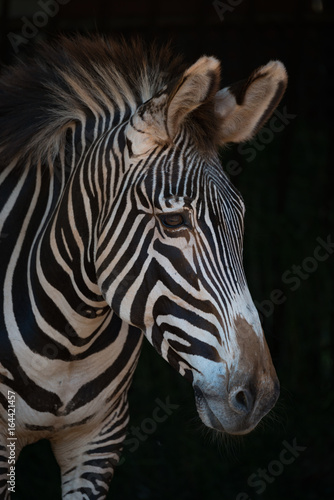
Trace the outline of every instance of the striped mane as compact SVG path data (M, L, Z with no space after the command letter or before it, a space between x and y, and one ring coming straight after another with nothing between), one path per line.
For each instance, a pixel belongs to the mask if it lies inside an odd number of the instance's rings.
M36 162L48 156L55 157L65 136L65 131L72 122L84 121L94 114L113 126L128 117L142 103L148 100L158 91L181 75L185 68L181 57L174 55L168 46L158 49L155 45L147 46L140 39L134 39L129 42L119 41L98 36L90 38L79 36L72 39L62 36L52 44L40 42L35 48L33 54L4 70L0 78L0 136L1 168L14 160L27 159Z

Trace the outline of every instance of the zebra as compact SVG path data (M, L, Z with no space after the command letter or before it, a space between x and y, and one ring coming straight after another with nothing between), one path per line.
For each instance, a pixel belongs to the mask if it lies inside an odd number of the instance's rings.
M0 80L0 148L1 154L0 185L1 282L0 421L1 499L8 499L15 488L15 460L24 446L46 437L62 472L62 499L104 499L121 453L129 416L127 396L140 353L144 335L162 357L192 383L198 414L205 426L227 434L240 435L250 432L275 404L279 394L279 384L257 312L249 292L242 264L244 202L221 166L218 153L223 144L244 142L253 137L275 110L286 88L287 76L283 63L274 60L254 71L248 78L220 90L220 62L214 56L202 56L190 66L167 45L160 47L137 40L62 35L51 43L39 42L34 52L3 70Z

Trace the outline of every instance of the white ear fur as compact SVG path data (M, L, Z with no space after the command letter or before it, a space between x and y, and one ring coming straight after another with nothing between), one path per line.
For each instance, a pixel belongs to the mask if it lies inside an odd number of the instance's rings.
M219 83L220 75L220 64L218 60L213 57L204 56L186 70L181 77L172 88L161 91L155 96L140 107L134 115L131 121L129 128L128 137L132 145L132 151L134 155L140 155L145 154L158 144L164 144L173 140L179 129L182 123L190 113L200 106L208 99L213 99Z
M249 79L221 90L215 95L215 112L221 120L220 137L220 143L235 142L241 142L252 138L268 119L277 106L283 94L287 84L287 74L284 65L279 61L271 61L266 65L259 68L253 72Z
M205 102L208 98L213 85L219 81L220 73L220 64L218 60L213 57L204 56L197 60L197 62L187 69L169 97L167 111L167 118L166 125L169 137L173 139L179 127L188 114Z

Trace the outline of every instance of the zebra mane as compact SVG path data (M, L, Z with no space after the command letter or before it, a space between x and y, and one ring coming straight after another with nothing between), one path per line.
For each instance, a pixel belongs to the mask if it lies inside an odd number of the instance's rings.
M0 148L2 168L11 161L29 158L31 162L42 161L47 155L56 156L65 135L65 131L71 122L80 121L93 113L102 116L117 117L117 113L125 116L125 110L132 111L140 104L151 98L155 93L181 75L185 68L182 58L172 53L169 46L157 48L156 44L148 46L138 38L128 42L97 36L91 37L77 36L73 38L61 36L53 43L39 42L36 46L33 54L17 61L14 65L2 71L0 79Z

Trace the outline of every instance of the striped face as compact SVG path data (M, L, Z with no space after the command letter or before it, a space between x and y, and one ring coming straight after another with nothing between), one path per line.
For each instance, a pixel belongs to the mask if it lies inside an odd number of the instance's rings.
M192 381L199 415L204 423L210 427L236 434L249 432L271 408L278 397L279 386L257 313L248 290L242 266L242 244L244 207L241 197L224 174L215 149L218 143L243 141L252 136L276 107L285 85L286 75L282 64L273 62L255 72L247 81L216 93L220 65L215 59L203 57L187 70L174 88L164 89L140 107L127 124L112 140L119 144L120 155L117 160L121 174L111 182L109 209L104 210L102 229L97 246L96 265L99 286L108 304L123 320L140 328L164 359Z
M129 139L127 154L129 165L117 195L115 210L106 217L97 255L97 269L103 262L103 270L98 272L100 287L109 305L124 320L141 329L163 358L193 382L200 416L207 425L232 432L241 432L254 426L260 417L260 412L256 405L256 392L263 394L267 411L276 400L277 392L272 390L274 373L257 313L248 291L242 265L242 246L244 207L242 199L223 172L217 156L213 153L208 157L201 156L185 132L170 146L156 146L147 156L135 155ZM262 387L269 385L272 393L267 395Z

